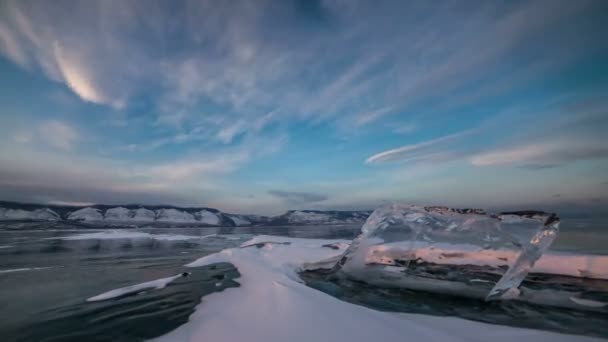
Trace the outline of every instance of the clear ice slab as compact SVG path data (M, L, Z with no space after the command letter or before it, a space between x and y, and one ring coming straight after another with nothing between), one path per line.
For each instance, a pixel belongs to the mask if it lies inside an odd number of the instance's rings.
M537 211L523 211L489 214L479 209L455 209L443 207L426 207L391 204L376 209L364 224L360 235L355 239L334 268L334 274L346 276L375 285L406 288L485 298L486 300L511 299L519 296L519 286L535 263L548 248L556 237L559 229L559 218L554 214Z

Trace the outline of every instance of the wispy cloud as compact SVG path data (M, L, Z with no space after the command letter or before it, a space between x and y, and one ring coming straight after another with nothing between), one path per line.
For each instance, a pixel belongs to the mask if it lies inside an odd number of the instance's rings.
M460 139L477 131L473 129L444 136L430 140L408 145L378 153L367 158L365 162L370 164L394 161L420 161L439 160L448 158L452 156L452 152L454 151L450 145L454 141Z
M203 177L222 175L232 172L241 166L249 160L249 155L245 153L241 153L236 155L220 156L211 159L203 160L198 159L177 161L165 163L153 166L141 171L146 176L158 180L165 180L173 182L183 182L194 179L199 179Z
M393 109L389 107L385 107L361 114L356 118L355 123L358 127L359 126L365 125L377 120L383 116L387 115Z
M568 1L498 2L476 1L465 6L451 2L406 2L324 1L303 11L296 1L158 1L95 2L63 1L59 3L0 0L0 55L15 64L2 63L10 77L29 77L36 82L16 103L0 103L0 181L12 195L44 193L49 200L92 201L138 195L150 199L183 202L213 198L221 205L256 209L262 206L281 208L296 202L337 207L342 203L355 205L399 198L398 186L415 179L419 185L430 172L447 173L451 161L479 174L506 169L530 173L523 168L543 170L543 174L559 171L558 165L605 159L606 104L597 82L606 82L603 75L572 80L606 54L603 31L596 27L605 6L601 1ZM240 178L261 178L260 165L276 183L259 189ZM31 99L42 90L68 95L63 100ZM581 103L593 92L600 98L596 103ZM580 107L556 108L565 103L579 103ZM371 179L364 184L350 183L353 179ZM2 85L21 85L8 78ZM327 175L332 181L315 187ZM231 180L240 185L223 186ZM400 172L390 176L388 169Z
M81 58L75 58L67 53L57 41L53 47L54 57L57 67L64 81L71 90L84 100L90 102L100 104L108 104L117 108L122 108L124 105L120 99L114 100L103 94L101 89L98 89L91 77L90 71L83 63Z
M328 196L324 194L313 193L309 192L287 191L273 190L268 192L269 194L283 199L287 201L291 205L298 205L311 204L316 202L320 202L328 199Z
M539 168L556 166L579 160L608 158L608 148L605 144L594 141L585 141L558 140L554 141L532 144L478 154L471 157L471 163L476 166L511 165L517 165L532 168Z
M534 44L537 34L559 26L591 4L584 2L540 2L516 4L484 3L473 12L455 8L447 3L430 5L404 3L393 6L375 6L364 3L351 6L337 6L331 2L323 3L312 16L317 19L301 18L289 2L258 2L236 1L221 5L211 2L188 2L173 8L183 20L177 22L163 10L163 4L153 1L145 4L105 2L98 6L76 3L70 4L69 17L63 8L49 9L47 4L8 1L3 4L4 20L0 32L1 51L18 64L41 68L50 78L64 83L85 101L109 105L118 109L124 108L134 95L153 89L162 93L157 98L162 121L181 122L198 119L197 107L203 102L225 107L231 121L252 123L277 106L284 109L268 120L283 120L287 117L350 121L361 125L382 119L391 110L434 99L441 93L442 102L454 99L450 92L457 89L468 94L466 87L482 78L511 56L519 46ZM551 39L537 57L561 55L565 48ZM229 124L217 126L217 134L227 141L232 135ZM285 21L268 20L275 12L287 16ZM319 30L319 24L332 24L333 30ZM467 16L467 25L460 25L462 16ZM540 15L545 18L541 23L534 19ZM171 33L175 31L181 34L180 40ZM147 39L133 39L144 33ZM359 20L363 16L367 18L365 25ZM145 8L147 16L138 15ZM288 25L296 21L303 25Z
M75 142L79 139L79 135L75 129L69 125L65 123L59 121L52 120L42 123L38 133L40 137L53 146L60 149L68 150L72 149Z

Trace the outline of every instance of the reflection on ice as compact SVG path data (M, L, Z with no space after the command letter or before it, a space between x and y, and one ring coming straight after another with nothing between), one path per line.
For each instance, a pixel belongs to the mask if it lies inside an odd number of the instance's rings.
M340 273L364 281L373 282L377 284L474 296L485 296L486 300L515 298L519 296L518 287L536 262L549 247L558 234L559 220L556 215L533 211L503 213L498 215L490 215L478 209L452 209L441 207L422 207L391 204L383 206L374 211L363 226L361 235L355 239L335 268Z

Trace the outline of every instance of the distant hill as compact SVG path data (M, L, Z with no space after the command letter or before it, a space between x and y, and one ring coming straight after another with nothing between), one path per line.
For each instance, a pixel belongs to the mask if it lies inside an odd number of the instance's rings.
M68 223L86 226L177 226L240 226L263 225L302 225L325 224L350 224L363 223L372 211L330 211L308 210L291 210L281 215L271 217L256 215L246 215L225 213L217 209L202 207L180 207L168 205L140 205L136 204L118 205L105 205L75 206L34 204L0 201L0 222L49 222Z

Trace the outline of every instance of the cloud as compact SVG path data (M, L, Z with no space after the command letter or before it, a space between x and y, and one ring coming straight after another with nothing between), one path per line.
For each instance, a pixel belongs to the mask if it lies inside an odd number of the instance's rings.
M16 38L11 31L4 23L0 22L0 51L3 51L5 55L16 63L21 66L26 66L28 62L28 59L26 54L20 46Z
M65 51L57 41L54 45L54 55L55 61L64 81L70 89L82 99L86 101L98 104L108 104L116 108L122 108L124 105L121 100L112 100L104 94L97 87L90 74L91 71L84 66L81 59L72 57Z
M162 180L167 180L173 182L182 182L207 176L217 175L221 175L232 172L244 164L249 160L249 156L245 153L235 154L237 155L220 156L212 159L204 160L190 160L170 162L159 165L153 166L142 172L148 176Z
M238 121L231 125L224 127L218 132L217 137L218 139L224 143L228 143L232 142L233 139L244 131L245 127L245 125L242 121Z
M555 166L579 160L608 158L608 148L605 144L594 141L586 141L559 140L554 141L530 144L521 146L478 154L471 157L471 163L476 166L515 165L519 165L535 169Z
M357 127L357 150L347 150L355 139L344 143L343 158L363 158L360 151L380 151L366 159L368 165L394 162L435 163L457 160L470 161L477 171L488 165L516 166L537 169L605 156L601 144L605 127L605 110L595 116L594 123L559 123L562 118L581 119L579 111L550 111L534 118L540 81L551 97L539 96L544 104L585 93L580 82L549 89L543 85L561 75L575 75L578 67L603 54L603 33L594 26L591 16L602 12L603 3L590 1L480 2L472 6L455 6L451 3L393 2L380 5L370 2L323 1L311 11L301 11L295 1L178 1L168 6L162 1L102 1L93 6L86 2L70 1L56 3L0 0L0 54L28 72L46 77L75 102L70 110L95 115L112 114L102 120L47 123L1 130L20 150L5 149L0 170L15 166L3 179L17 194L19 189L33 196L35 187L57 200L87 201L72 194L82 181L104 194L102 198L136 193L148 198L183 201L212 196L199 190L219 186L229 175L242 176L238 170L282 149L293 128L296 139L333 138L332 128ZM292 183L259 189L267 206L315 199L286 191L270 194L265 189L287 189ZM527 112L523 121L504 120L488 129L477 122L514 106L518 109ZM257 208L256 199L245 199L232 187L227 187L234 192L217 200ZM312 153L298 155L298 163L308 156L331 155L325 140L311 142ZM388 185L380 191L362 190L378 198L396 191ZM51 167L24 162L28 158L46 160ZM349 201L331 194L332 206ZM32 105L33 116L52 117ZM112 157L95 159L97 148ZM380 167L351 171L372 174ZM101 148L81 142L103 141ZM360 194L362 201L374 201L369 194ZM65 157L44 157L49 151ZM101 199L88 191L85 197ZM290 151L281 156L292 161ZM280 157L270 162L284 162Z
M100 12L93 14L92 8L82 4L75 3L67 4L70 8L49 8L43 3L26 3L8 0L2 3L0 9L0 19L3 23L0 27L0 52L17 64L30 70L41 71L51 80L63 83L84 101L107 105L117 109L124 108L126 98L135 82L127 86L124 77L131 77L134 82L135 71L130 70L131 64L129 57L133 57L137 48L130 40L117 36L124 33L128 30L119 31L124 28L119 20L114 20L113 25L107 25L108 15L102 10L113 5L109 4L94 7ZM135 61L141 70L147 69L148 62L140 59ZM67 12L73 18L78 16L79 20L69 20ZM94 21L99 25L89 25Z
M465 160L474 166L516 166L534 170L544 169L583 160L594 160L608 158L608 148L604 141L604 133L607 126L605 116L608 103L603 99L585 97L551 102L540 109L533 110L516 107L494 115L468 129L459 132L377 153L366 159L365 164L377 164L391 162L444 162L454 160Z
M386 108L380 108L369 112L363 113L358 116L355 121L355 126L360 126L365 125L377 120L383 116L384 116L389 113L393 109L389 107L384 107Z
M408 134L413 132L417 130L418 129L418 125L413 123L403 123L405 124L400 124L393 128L393 132L397 133L398 134Z
M409 145L408 145L378 153L367 158L365 162L371 164L395 161L410 161L439 160L448 158L453 154L452 145L453 142L474 133L477 130L471 129L429 140Z
M294 205L307 204L324 201L328 199L328 195L307 192L289 191L272 190L268 192L269 194L280 198L286 200L290 204Z
M24 132L19 132L15 134L13 138L15 142L19 143L20 144L26 144L30 143L33 139L33 136L31 132L23 131Z
M249 131L260 118L276 108L282 109L266 120L281 121L305 118L310 120L351 122L362 125L382 119L392 107L396 112L416 103L430 103L440 95L443 104L476 92L466 88L483 80L484 87L496 82L485 77L506 61L522 62L517 68L532 74L531 64L584 50L580 46L590 42L572 38L579 32L566 25L582 10L592 10L592 4L575 2L485 3L473 12L446 4L442 5L395 3L391 6L376 6L364 3L349 5L325 2L313 12L301 13L292 2L270 1L255 2L233 1L219 5L212 1L185 2L175 6L169 15L163 2L104 2L96 6L75 2L57 4L5 1L1 9L0 51L17 64L41 70L51 79L63 83L85 101L124 109L135 96L146 94L156 99L161 122L171 122L176 127L202 119L198 106L205 103L221 108L229 119L215 127L217 137L230 143L236 134L232 125L240 120L246 124L240 131ZM530 59L513 58L522 46L532 47L536 54ZM568 35L542 35L551 29L568 31ZM521 84L515 83L509 86L512 90ZM461 96L452 96L455 89ZM461 25L464 17L468 25ZM562 38L573 44L564 44Z
M55 120L50 120L42 123L38 130L39 138L45 142L56 148L66 150L71 150L75 142L79 140L79 135L75 129L66 123Z

